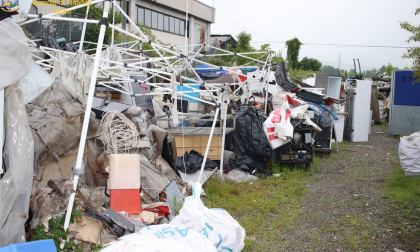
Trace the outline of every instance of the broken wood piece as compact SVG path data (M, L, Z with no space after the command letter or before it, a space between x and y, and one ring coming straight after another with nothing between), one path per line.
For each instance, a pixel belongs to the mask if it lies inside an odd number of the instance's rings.
M104 152L102 154L98 156L97 161L100 167L104 172L105 170L105 169L109 164L109 159L108 155Z

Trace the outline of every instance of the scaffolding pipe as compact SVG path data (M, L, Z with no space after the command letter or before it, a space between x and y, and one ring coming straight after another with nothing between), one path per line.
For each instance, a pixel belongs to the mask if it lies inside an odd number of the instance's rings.
M92 71L92 75L89 90L82 129L77 158L76 165L73 171L81 171L87 134L91 111L94 93L98 72L100 60L106 27L105 23L101 24L98 40L96 55ZM79 174L74 174L73 187L74 191L70 196L64 226L64 230L68 230L67 229L69 225L76 191L79 177ZM107 19L110 6L110 0L106 0L104 3L103 19Z
M212 139L214 133L215 125L216 127L217 118L219 114L220 110L220 106L218 106L214 115L214 118L211 130L204 157L199 175L198 180L197 182L201 183L201 180L203 172L206 162ZM220 103L220 97L219 99L219 105Z

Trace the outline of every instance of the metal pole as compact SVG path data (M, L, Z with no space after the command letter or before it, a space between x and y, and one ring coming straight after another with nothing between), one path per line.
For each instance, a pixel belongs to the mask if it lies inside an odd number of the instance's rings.
M216 125L218 114L219 116L220 107L218 107L215 113L213 122L207 145L206 150L202 164L199 176L197 182L201 183L202 174L205 166L206 161L210 147L212 138L214 133L214 130ZM219 99L219 104L220 102L220 97Z
M102 49L105 32L106 28L106 24L102 22L100 29L95 59L92 71L92 75L90 84L88 97L85 112L82 130L81 136L79 144L78 154L75 169L74 167L74 171L81 170L86 140L91 111L95 86L97 78ZM66 214L66 217L64 225L64 231L68 228L72 211L79 175L75 174L73 182L74 192L70 195L69 202ZM106 0L104 3L104 7L103 18L104 20L108 18L108 14L110 6L110 0Z
M122 15L122 19L121 28L124 30L126 30L126 16L124 15ZM121 5L122 10L123 8L124 13L128 12L127 11L127 2L126 0L122 0ZM121 34L122 43L126 42L126 34L122 33L124 34Z
M113 23L111 24L115 25L115 1L111 4L113 4ZM111 44L112 46L114 43L114 29L112 29Z
M227 112L225 115L223 110L222 112L221 110L221 114L223 113L224 115L220 116L225 119L223 119L222 136L221 156L220 165L220 170L219 172L221 176L222 176L224 168L224 163L223 165L224 159L224 154L225 136L226 128Z
M82 31L82 35L79 47L79 52L82 51L83 47L83 45L85 34L87 24L86 21L83 25ZM88 5L87 8L86 12L85 19L87 19L90 5Z
M188 24L187 26L188 22L188 4L189 4L188 0L187 1L186 14L185 29L185 45L184 54L187 58L188 54L187 56L188 49L187 51L188 39L187 35L188 29L187 31Z

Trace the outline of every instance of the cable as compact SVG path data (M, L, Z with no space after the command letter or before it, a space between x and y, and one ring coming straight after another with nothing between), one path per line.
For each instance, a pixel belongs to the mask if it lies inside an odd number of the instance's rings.
M413 47L392 46L378 45L352 45L334 44L330 44L312 43L303 43L302 41L302 45L308 45L327 46L334 46L353 47L357 47L382 48L401 48L406 49L411 48ZM257 42L249 42L252 43L285 43L287 42L273 41L261 41Z

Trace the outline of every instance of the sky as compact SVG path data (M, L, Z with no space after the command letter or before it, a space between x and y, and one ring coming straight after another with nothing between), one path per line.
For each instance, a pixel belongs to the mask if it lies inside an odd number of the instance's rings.
M325 65L331 65L338 68L340 54L340 63L341 69L348 70L353 67L353 58L360 60L362 70L370 70L374 67L378 68L389 63L400 68L407 66L412 67L412 59L402 59L402 55L408 49L402 48L332 46L309 45L304 43L354 45L409 47L420 43L406 43L410 33L400 27L400 21L406 21L416 25L420 24L420 15L414 16L415 9L420 7L420 0L402 0L398 1L380 0L355 0L351 1L329 0L261 0L255 1L233 0L199 0L210 6L214 6L216 10L215 23L211 25L211 34L230 34L235 37L243 30L253 35L251 45L258 50L263 43L270 43L272 50L277 52L281 50L284 58L287 50L284 42L295 37L299 39L303 44L300 49L299 60L305 57L318 59Z

